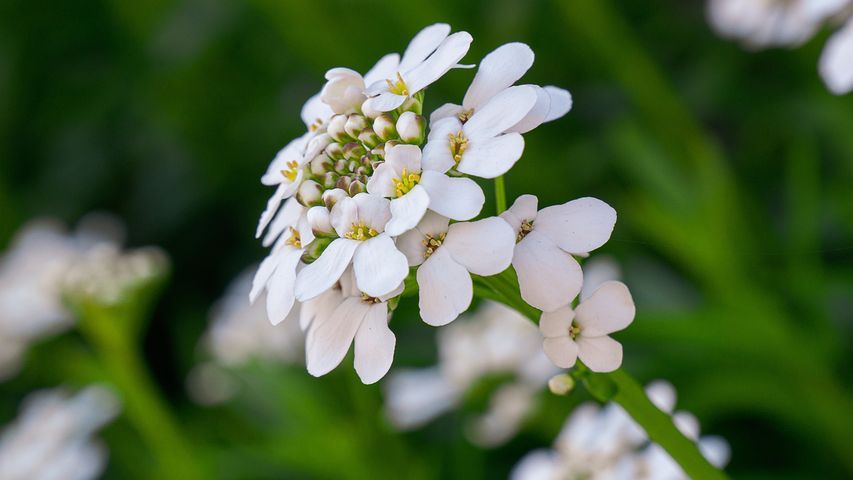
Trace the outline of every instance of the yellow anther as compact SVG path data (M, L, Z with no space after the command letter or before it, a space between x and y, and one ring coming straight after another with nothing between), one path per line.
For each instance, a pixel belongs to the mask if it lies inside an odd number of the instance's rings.
M381 299L374 297L372 297L362 292L361 297L362 301L366 303L373 304L381 303Z
M523 220L520 225L520 229L517 235L517 243L521 241L526 235L532 231L533 227L533 221L529 220Z
M390 92L398 95L405 96L409 96L409 91L407 86L400 73L398 71L397 76L397 81L393 83L390 79L386 79Z
M299 231L292 227L289 227L290 231L290 236L285 242L285 244L290 245L298 249L302 249L301 238Z
M357 224L353 223L350 231L344 234L344 238L361 241L367 240L374 237L378 235L378 232L374 229L361 223Z
M442 244L446 237L446 233L442 233L435 236L430 235L426 235L422 243L425 248L424 255L424 259L429 258Z
M286 163L286 165L288 168L281 170L282 175L291 182L295 182L299 169L299 165L297 161L292 160Z
M420 173L414 172L410 173L404 168L401 173L400 178L395 178L392 180L394 184L396 197L401 197L414 188L420 182Z
M463 109L458 115L457 113L457 118L458 118L460 122L464 123L468 121L474 113L474 109Z
M448 134L449 146L452 155L454 159L457 164L462 160L462 156L467 147L468 139L464 135L463 131L458 131L460 132Z
M568 329L568 334L571 339L576 339L576 337L580 334L581 330L581 328L573 323Z

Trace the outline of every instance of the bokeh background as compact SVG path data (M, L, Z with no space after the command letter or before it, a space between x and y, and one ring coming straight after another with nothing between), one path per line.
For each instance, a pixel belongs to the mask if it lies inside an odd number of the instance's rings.
M326 69L343 65L365 72L382 53L401 51L415 31L438 20L472 33L475 40L466 59L473 62L506 41L528 42L538 56L525 81L567 87L575 96L573 112L528 134L524 157L507 177L509 198L530 192L549 205L582 196L601 197L620 212L616 230L603 251L619 260L639 308L636 322L618 337L626 348L625 368L644 381L665 377L679 389L679 407L697 414L705 431L725 436L734 451L728 471L736 478L850 478L853 470L853 96L833 97L822 84L815 68L827 31L798 49L750 52L710 31L701 1L497 1L411 0L404 2L236 0L5 0L0 3L0 246L7 245L17 228L33 217L54 216L72 225L87 211L109 211L125 221L130 246L159 245L172 257L172 274L143 338L147 365L193 439L194 454L212 467L213 478L502 478L526 451L551 444L571 406L587 398L581 390L567 399L541 394L540 406L515 439L496 450L473 447L463 436L464 411L481 409L492 385L488 380L467 397L462 409L412 433L396 433L382 414L382 386L361 386L348 363L326 377L314 380L301 368L254 362L243 371L244 392L228 404L205 408L188 399L186 375L205 355L197 346L213 304L234 277L266 254L252 233L270 192L258 180L277 150L304 130L298 115L303 101L320 89ZM0 424L13 419L22 398L33 389L89 381L74 331L33 347L19 376L0 384ZM434 332L418 320L410 298L392 321L399 340L395 365L424 366L435 362ZM101 434L112 452L106 478L145 478L146 453L133 429L120 419ZM471 73L454 70L427 92L427 110L462 97Z

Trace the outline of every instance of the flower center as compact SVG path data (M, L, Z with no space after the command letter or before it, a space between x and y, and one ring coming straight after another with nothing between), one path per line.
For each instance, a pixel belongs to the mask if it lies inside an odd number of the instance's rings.
M429 258L442 244L446 237L446 233L442 233L435 236L430 235L426 235L421 244L425 247L424 258L425 259Z
M516 243L520 242L523 238L533 230L533 220L523 220L521 223L519 233L518 231Z
M467 147L468 139L464 135L463 131L460 131L455 134L448 134L449 144L450 150L457 165L462 159L462 156Z
M368 226L363 223L353 223L350 231L344 234L345 238L353 240L363 241L377 236L378 232L374 229Z
M581 328L573 322L569 328L568 329L568 334L570 338L574 340L580 334L581 330Z
M367 295L366 293L361 293L361 300L365 303L372 304L376 304L381 303L381 299Z
M468 109L466 110L462 110L457 116L460 122L464 124L464 123L468 121L474 113L474 109Z
M395 177L393 180L395 188L396 197L401 197L407 193L418 184L420 177L420 173L414 172L410 173L404 168L399 179Z
M281 170L282 175L291 182L295 181L298 173L299 167L297 160L292 160L286 163L286 169Z
M409 95L409 90L400 73L399 72L395 75L397 76L397 81L393 83L390 79L386 79L390 92L396 94L396 95L407 96Z
M318 130L323 126L324 122L321 118L318 117L314 119L314 120L308 127L309 131L314 132Z
M290 236L285 242L285 244L290 245L298 249L302 249L301 238L299 231L292 227L289 227L290 231Z

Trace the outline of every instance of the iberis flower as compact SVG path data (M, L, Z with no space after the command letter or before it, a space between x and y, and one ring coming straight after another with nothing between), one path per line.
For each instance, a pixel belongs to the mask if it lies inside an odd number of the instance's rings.
M390 368L396 344L390 321L401 297L418 295L421 319L433 327L448 324L469 308L478 289L514 288L516 273L522 288L518 301L549 311L571 305L581 287L580 266L572 255L584 256L607 241L615 221L615 212L601 200L583 199L535 212L511 210L502 217L482 217L485 195L475 178L488 179L503 175L521 158L524 147L523 133L566 114L571 108L571 94L559 87L515 84L533 65L533 50L521 43L503 45L484 58L460 104L448 103L431 114L423 111L426 89L451 69L458 68L473 39L467 32L452 33L449 25L437 24L421 30L402 53L385 55L363 75L352 68L338 67L327 70L325 85L301 109L306 131L276 154L261 182L276 189L261 217L256 233L271 250L255 274L250 299L265 298L267 314L272 324L297 320L306 335L306 367L312 375L323 375L341 363L353 343L356 371L366 384L379 380ZM497 295L492 299L508 301L512 295Z

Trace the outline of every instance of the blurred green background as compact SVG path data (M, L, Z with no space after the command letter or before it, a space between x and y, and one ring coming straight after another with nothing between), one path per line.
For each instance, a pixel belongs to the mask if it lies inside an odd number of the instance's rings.
M270 191L258 179L278 149L304 130L298 114L304 100L320 89L326 69L344 65L365 72L382 53L402 51L414 32L438 20L474 35L469 63L509 40L529 43L538 57L525 82L564 86L574 94L572 113L527 135L525 156L507 177L510 200L522 193L536 193L544 205L594 195L615 206L620 218L611 241L601 250L619 259L638 306L638 320L619 336L626 348L625 368L644 381L665 377L679 389L679 406L698 415L705 432L725 435L734 450L728 471L736 478L853 478L853 96L835 97L825 91L815 67L828 31L798 49L749 52L709 30L702 1L427 1L387 2L234 0L5 0L0 3L0 246L29 218L52 215L72 224L87 211L107 210L127 223L130 245L161 245L172 257L173 274L145 335L146 360L192 436L198 457L213 467L211 478L402 478L502 478L525 451L550 444L571 406L587 397L581 392L567 399L542 394L542 407L517 438L496 450L479 450L463 439L461 413L451 414L415 433L396 434L381 414L381 387L360 385L348 363L323 379L313 379L301 368L254 364L243 373L247 393L225 407L202 408L187 399L183 380L202 355L196 345L207 324L209 307L236 274L266 254L252 233ZM6 424L31 389L93 378L73 333L44 342L31 351L21 375L0 385L0 420ZM434 362L433 330L419 322L408 299L392 323L399 339L395 365L424 366ZM133 430L119 420L102 434L112 451L107 478L145 478L145 455ZM461 98L472 73L457 69L427 91L427 110ZM463 408L476 410L483 400L474 398Z

